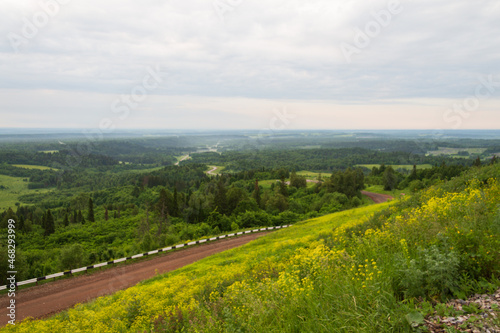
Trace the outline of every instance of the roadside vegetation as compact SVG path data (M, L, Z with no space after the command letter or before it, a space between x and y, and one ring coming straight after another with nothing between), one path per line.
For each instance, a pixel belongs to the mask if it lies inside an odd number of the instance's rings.
M234 263L246 263L232 274L232 258L223 265L232 278L221 278L217 272L200 271L201 277L207 275L208 296L197 289L172 289L173 303L155 300L163 309L154 313L143 310L147 297L122 309L120 303L112 305L130 317L125 320L117 314L107 325L123 325L125 332L147 324L152 331L185 329L239 331L252 330L241 323L270 324L264 320L233 312L235 306L243 313L250 308L266 318L288 318L292 326L276 321L275 331L300 327L307 332L314 319L329 328L335 324L350 330L368 330L368 321L381 321L380 329L406 330L410 324L405 316L417 308L415 300L427 300L431 307L439 300L491 288L498 277L496 265L485 271L496 252L494 238L476 234L476 230L492 230L495 219L495 183L488 183L488 178L498 178L497 158L491 157L500 152L499 140L461 140L441 141L425 140L366 139L364 134L331 135L327 133L308 136L296 134L253 138L245 135L204 135L106 140L94 142L84 154L74 155L82 147L78 141L0 143L0 232L4 232L10 218L16 221L16 263L18 281L132 255L179 243L248 228L295 224L293 231L281 232L283 248L261 240L266 257L249 253L236 254ZM392 281L390 287L384 279L374 290L386 298L363 298L373 285L352 278L376 272L357 271L351 274L352 264L370 266L373 260L384 264L381 275ZM433 260L440 263L449 260L453 265L444 267L460 279L437 291L429 275ZM427 152L441 147L474 149L482 146L481 155L458 158L451 156L426 156ZM398 202L383 212L362 194L362 190L391 195ZM337 305L340 313L323 308L335 300L325 297L320 305L314 301L328 295L354 295L354 300ZM4 238L0 243L0 282L5 285L7 268L6 243ZM292 271L296 254L298 263L319 261L318 272ZM353 305L359 308L359 327L353 325L355 320L337 316ZM475 260L481 263L481 272L467 278L461 267ZM394 262L396 253L403 251L402 238L407 242L409 261ZM242 292L247 288L260 288L277 300ZM327 284L328 275L331 280L351 278L345 289ZM175 293L184 295L197 306L186 308ZM427 238L413 239L426 228L434 233ZM298 289L295 295L285 289L284 281ZM453 238L453 229L470 238ZM450 278L446 272L436 272L441 280ZM391 319L381 320L383 310L390 314ZM221 287L212 287L217 279L223 279ZM380 305L379 313L365 312ZM435 202L437 206L431 215L429 204ZM197 323L192 314L207 319ZM195 323L184 323L181 318L191 318ZM465 229L471 218L477 223ZM454 248L445 252L444 242ZM332 317L320 317L319 310ZM307 257L318 250L318 257ZM404 286L394 282L415 283ZM405 278L415 274L415 281ZM370 263L357 262L361 257ZM239 282L243 291L236 291ZM293 303L304 304L294 308Z
M500 165L472 169L451 181L420 191L408 198L390 203L359 208L320 217L298 223L289 229L279 231L239 248L216 255L184 268L155 278L128 289L67 311L45 320L27 321L13 327L3 328L7 332L92 331L107 332L126 331L167 332L360 332L425 331L424 317L435 312L449 312L441 304L449 298L465 298L474 293L491 293L499 287L500 261L500 213L498 208L500 203Z

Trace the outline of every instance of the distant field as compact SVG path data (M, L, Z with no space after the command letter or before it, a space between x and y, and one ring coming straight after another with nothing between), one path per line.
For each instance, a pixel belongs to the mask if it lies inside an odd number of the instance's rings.
M45 193L50 191L50 189L40 189L32 190L28 189L28 182L23 181L23 177L13 177L2 175L0 175L0 212L11 207L15 210L15 203L19 201L19 197L26 194L39 193Z
M277 185L278 180L261 180L260 182L259 180L259 185L263 187L265 189L269 189L271 186L271 184L276 183Z
M365 188L364 191L375 193L383 194L387 194L392 196L396 198L398 198L402 193L406 194L408 192L405 190L400 190L386 191L384 190L382 185L370 185Z
M60 151L58 150L47 150L43 151L38 151L41 153L45 153L50 154L57 153Z
M430 151L426 154L429 155L433 156L446 155L457 155L453 157L461 157L466 158L469 156L461 156L457 154L461 151L467 151L471 156L483 154L487 149L488 148L455 148L439 147L439 149L434 151Z
M182 161L191 159L190 155L188 154L186 155L180 156L176 156L177 162L176 161L175 165L179 165Z
M313 180L317 180L320 174L322 178L331 176L331 174L327 173L319 173L308 171L300 171L296 173L298 174L297 175L306 177L306 179Z
M307 180L317 180L317 178L320 173L317 173L305 171L301 171L296 173L298 174L296 175L305 176ZM273 183L277 185L280 180L276 179L272 179L274 180L261 180L259 181L259 185L263 187L265 189L269 189ZM315 186L316 183L312 182L307 182L307 187L311 187ZM288 179L285 179L285 183L290 181L289 177ZM324 174L322 174L322 177L324 177Z
M162 166L160 167L155 167L146 169L142 169L130 170L126 172L137 173L143 173L152 172L164 169L164 167Z
M394 170L401 169L411 170L413 169L413 165L389 165L394 169ZM378 164L360 164L356 166L363 167L365 167L371 170L374 167L380 167L380 165ZM417 169L428 169L432 168L432 165L428 164L424 164L420 165L416 165L417 167ZM388 165L386 165L386 166L390 166Z
M30 165L14 165L12 166L22 168L29 169L46 170L52 170L57 171L58 169L53 168L44 166Z

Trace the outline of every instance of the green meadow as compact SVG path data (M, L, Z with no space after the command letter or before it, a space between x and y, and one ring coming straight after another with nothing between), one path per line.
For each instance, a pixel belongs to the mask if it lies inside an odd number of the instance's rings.
M58 169L53 168L44 166L32 165L25 165L15 164L17 165L12 165L15 167L27 169L45 170L50 170L57 171Z
M402 169L407 170L411 170L413 169L413 165L387 165L385 166L390 166L395 170ZM370 170L374 167L375 167L379 168L381 166L378 164L359 164L355 166L362 167L364 167L370 169ZM428 169L432 168L432 165L428 164L422 164L420 165L416 165L417 169Z
M50 191L50 189L40 189L32 190L28 189L28 182L24 181L22 177L13 177L2 175L0 175L0 210L4 210L10 207L14 208L16 203L19 202L19 197L26 194L39 193L45 193Z

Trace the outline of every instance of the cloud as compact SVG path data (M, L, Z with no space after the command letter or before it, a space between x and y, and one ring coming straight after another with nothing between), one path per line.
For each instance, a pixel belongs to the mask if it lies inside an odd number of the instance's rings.
M493 0L470 1L466 0L400 0L398 14L390 14L389 23L379 25L379 29L364 47L355 46L357 37L378 22L376 16L388 11L392 0L279 0L230 2L226 0L203 1L155 0L64 1L60 0L24 1L5 0L0 3L2 19L0 46L0 89L7 100L13 99L8 92L14 90L19 98L28 100L15 108L20 113L35 113L41 108L52 114L47 100L40 91L56 91L62 99L75 94L89 97L88 109L107 110L108 105L99 103L128 92L142 80L148 67L161 66L164 73L162 85L152 93L166 101L168 96L188 96L206 101L217 98L222 101L215 109L197 105L199 114L220 115L221 110L239 100L302 101L314 106L316 101L346 105L362 104L378 113L376 106L379 100L462 99L473 92L479 76L496 75L500 80L500 24L500 4ZM54 15L47 15L47 24L39 24L36 34L27 38L22 30L46 13L43 8L53 8ZM348 44L358 48L348 63L342 51L341 44ZM83 117L77 106L70 107L63 99L62 103L76 118ZM22 38L16 53L12 46L14 34ZM226 3L226 10L221 14L213 4ZM401 108L401 119L414 117ZM163 108L158 105L157 116Z

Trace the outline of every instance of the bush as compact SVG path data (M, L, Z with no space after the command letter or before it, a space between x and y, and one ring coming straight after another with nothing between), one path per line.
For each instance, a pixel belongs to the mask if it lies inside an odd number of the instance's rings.
M231 230L234 231L238 230L240 228L238 224L237 223L233 221L231 224Z
M460 275L458 274L460 261L458 255L454 252L445 252L441 250L436 246L433 246L428 249L420 249L416 259L400 258L398 261L401 267L399 274L396 279L403 295L407 298L420 296L427 297L439 297L442 299L452 295L457 288L459 284Z
M60 254L60 258L61 270L68 270L78 268L84 265L84 260L83 262L84 255L84 251L83 247L79 244L75 244L61 249Z

